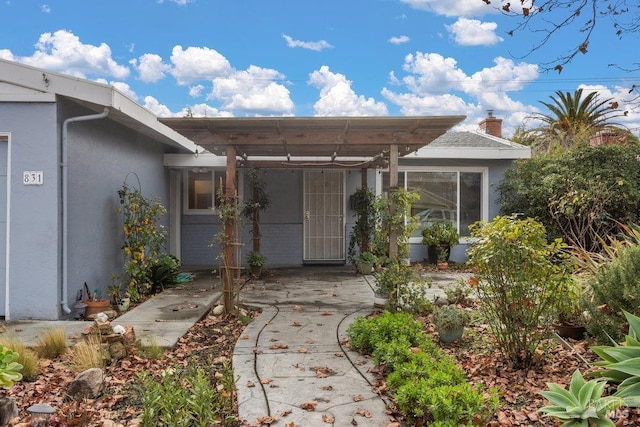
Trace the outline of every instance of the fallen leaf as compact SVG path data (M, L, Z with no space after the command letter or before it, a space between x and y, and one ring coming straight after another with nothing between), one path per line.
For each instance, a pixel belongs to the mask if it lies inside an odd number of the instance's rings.
M298 349L298 352L301 353L307 353L307 349L303 347L302 347Z
M260 380L261 384L270 384L273 380L269 378L263 378Z
M310 412L315 411L316 405L317 407L317 402L313 401L309 401L302 403L300 407L305 410Z
M335 419L334 417L324 414L323 413L322 418L323 422L330 424L334 423Z
M246 386L249 387L255 387L255 383L254 383L251 381L247 381L247 382Z
M353 397L353 401L356 402L363 401L364 399L364 397L360 394L357 395Z
M297 305L296 305L292 308L296 311L301 311L304 309L301 306Z

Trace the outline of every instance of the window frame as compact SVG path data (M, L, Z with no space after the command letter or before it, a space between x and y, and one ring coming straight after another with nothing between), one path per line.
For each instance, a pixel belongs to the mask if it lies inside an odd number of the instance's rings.
M460 223L460 173L479 173L481 177L480 190L481 191L480 198L480 211L481 221L487 221L489 213L489 168L485 166L404 166L398 168L398 173L402 173L403 183L399 180L398 185L407 189L408 174L412 173L439 172L456 173L457 180L456 221L456 227L459 231ZM413 236L409 238L409 244L422 244L422 238L418 236ZM473 239L469 236L460 236L460 244L465 244L470 243ZM383 183L382 173L379 176L380 181L378 187L382 193L383 190L382 181ZM387 168L382 172L389 173Z
M183 195L182 199L183 203L183 215L215 215L214 209L216 205L216 178L222 174L223 178L226 173L225 169L215 168L197 168L198 172L192 169L185 169L183 172ZM208 172L211 174L212 184L212 208L200 209L193 209L189 208L189 172L200 173L204 173ZM207 170L200 170L205 169Z

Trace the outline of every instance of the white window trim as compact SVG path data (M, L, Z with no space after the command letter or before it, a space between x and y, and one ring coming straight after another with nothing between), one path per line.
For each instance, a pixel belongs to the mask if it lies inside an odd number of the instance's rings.
M397 172L405 172L404 178L404 182L397 183L406 189L407 173L416 172L455 172L457 173L464 172L481 173L481 221L487 221L489 214L489 167L462 166L458 167L438 166L430 166L428 167L399 167ZM409 244L421 244L423 238L419 237L409 237ZM473 239L468 236L460 237L460 244L467 244L471 243ZM382 179L380 175L377 188L382 189ZM460 192L458 187L458 198L460 197ZM459 230L459 215L457 227ZM459 199L456 204L459 206ZM458 186L460 182L458 178Z
M188 198L189 194L189 173L190 169L183 169L183 195L182 199L183 207L183 215L215 215L214 209L189 209L189 202ZM214 194L212 194L212 199L215 207L215 176L216 169L212 168L211 169L207 168L207 171L212 174L212 191Z

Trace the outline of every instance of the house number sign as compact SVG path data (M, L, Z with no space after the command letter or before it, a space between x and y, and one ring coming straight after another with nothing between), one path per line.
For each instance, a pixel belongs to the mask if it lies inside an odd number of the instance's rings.
M44 182L43 171L24 171L23 174L23 184L26 185L43 185Z

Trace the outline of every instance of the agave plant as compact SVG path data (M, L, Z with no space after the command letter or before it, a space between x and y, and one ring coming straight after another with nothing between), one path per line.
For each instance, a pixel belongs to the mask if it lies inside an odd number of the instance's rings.
M626 336L624 345L618 345L615 341L613 346L594 346L591 349L604 360L594 363L603 369L592 374L619 384L615 396L626 398L635 398L629 404L629 406L640 406L640 364L640 317L634 315L628 312L624 311L623 312L629 324L629 332Z
M606 384L606 380L600 379L585 380L577 369L573 374L568 391L556 383L547 383L548 390L540 392L552 405L542 407L540 411L563 421L562 427L577 426L589 427L594 426L615 426L607 414L625 404L625 399L617 396L608 396L602 397Z
M15 381L19 381L23 378L21 372L23 366L15 361L20 357L17 353L1 345L0 346L0 386L6 388L12 387Z

